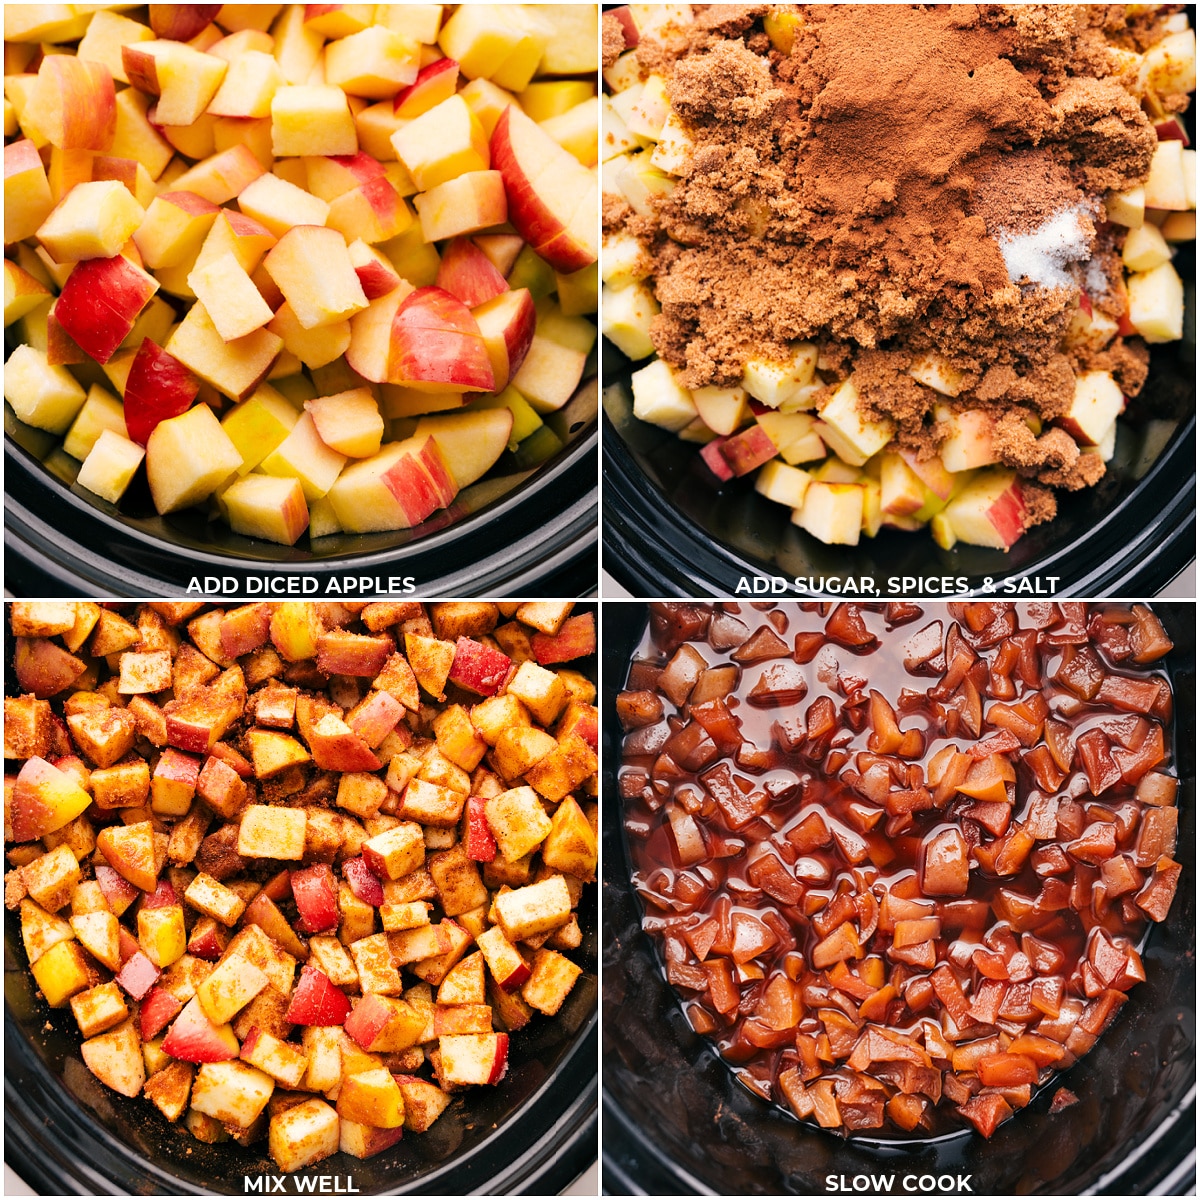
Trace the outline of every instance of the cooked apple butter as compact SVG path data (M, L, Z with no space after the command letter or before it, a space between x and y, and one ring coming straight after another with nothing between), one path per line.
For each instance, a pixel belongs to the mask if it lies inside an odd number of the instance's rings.
M1173 645L1148 607L1051 603L652 605L649 627L616 705L625 734L619 786L643 918L694 1028L709 1037L745 1087L826 1128L924 1136L968 1122L986 1136L1094 1045L1145 973L1138 951L1151 924L1167 918L1182 869L1175 859L1178 781L1171 768L1172 692L1161 663Z

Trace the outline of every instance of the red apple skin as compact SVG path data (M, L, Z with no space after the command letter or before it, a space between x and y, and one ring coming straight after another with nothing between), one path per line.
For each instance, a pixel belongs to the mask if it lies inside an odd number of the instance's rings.
M381 880L371 869L362 856L345 861L342 865L343 876L356 898L374 907L378 907L383 904L385 898Z
M422 469L416 456L410 453L404 456L382 476L382 480L395 497L411 527L421 523L441 507L440 498L432 480Z
M488 1080L488 1084L496 1084L502 1079L506 1071L509 1040L508 1033L497 1033L496 1038L496 1053L491 1073Z
M157 280L120 255L111 258L86 260L76 264L68 277L55 307L55 315L63 328L88 355L101 364L107 363L128 334L141 310L158 289Z
M103 152L111 146L116 128L115 88L110 71L102 64L81 59L70 54L45 55L38 71L40 85L44 75L61 106L61 149Z
M167 879L159 879L155 891L151 893L144 893L139 906L140 910L177 906L180 902L174 888Z
M537 631L531 640L531 647L539 664L544 665L566 662L596 653L596 637L594 613L584 613L569 618L554 636Z
M9 817L12 830L12 839L17 842L33 841L51 830L57 810L42 799L46 790L58 791L63 788L76 789L78 785L74 779L41 757L34 757L24 762L13 788Z
M50 365L73 365L86 362L88 357L63 327L53 307L47 314L47 360Z
M197 1001L194 997L185 1007L167 1033L162 1043L163 1052L183 1061L195 1063L227 1061L237 1057L237 1049L231 1051L204 1014Z
M383 691L375 691L368 699L366 703L348 722L352 730L374 749L388 734L394 730L404 711L403 706L390 693Z
M1015 484L1001 494L988 510L987 517L1005 544L1007 550L1023 535L1025 529L1026 507L1019 485Z
M164 987L156 986L142 1000L139 1013L140 1034L143 1040L150 1040L157 1036L182 1010L183 1004Z
M342 1026L351 1011L350 1003L344 993L331 982L325 974L316 968L306 964L302 967L300 979L292 995L286 1019L293 1024L329 1026Z
M97 864L94 868L95 878L110 909L119 917L137 899L140 894L137 888L122 876L113 868L105 864Z
M298 937L286 918L272 899L262 891L248 905L243 915L243 924L254 924L277 942L289 953L302 960L308 957L308 949L304 942Z
M722 452L723 446L728 439L724 437L719 437L703 445L699 455L712 473L722 482L727 482L733 478L733 472Z
M389 377L400 383L444 385L446 390L494 390L494 374L475 319L462 302L441 288L433 286L414 290L399 306L392 323Z
M189 41L200 33L213 22L222 5L149 5L149 19L151 27L159 38L180 41Z
M199 382L180 362L150 339L145 338L135 357L126 382L124 412L127 431L130 439L144 447L159 422L182 414L190 408L199 391Z
M1182 142L1185 147L1190 146L1190 140L1182 123L1177 116L1172 116L1166 120L1155 125L1156 133L1159 141L1177 140Z
M470 238L461 236L452 239L443 250L436 282L437 286L450 293L472 310L509 290L509 284L487 256Z
M138 951L127 960L116 977L116 981L134 1000L141 1000L160 977L161 972L144 953Z
M633 49L640 43L640 32L628 6L620 6L610 10L604 15L614 17L621 26L625 37L625 49Z
M487 821L485 809L486 798L472 795L467 801L466 810L467 829L466 834L466 846L468 857L477 862L493 862L498 852L498 845Z
M370 301L386 295L399 285L399 277L384 264L374 260L367 263L356 267L355 270L367 300Z
M747 474L771 459L778 453L778 449L763 428L756 424L728 439L721 447L721 452L734 474L739 476Z
M508 361L505 370L497 371L497 362L492 364L495 377L494 390L502 390L519 369L530 348L536 331L537 317L534 301L528 289L521 288L502 293L483 305L474 314L481 329L487 338L502 337Z
M493 696L507 677L512 664L508 656L472 639L460 636L457 641L455 654L449 674L449 681L482 696Z
M346 1019L344 1027L347 1034L351 1037L365 1050L369 1050L391 1018L392 1014L385 1000L376 994L372 993L365 996Z
M508 201L509 220L525 240L536 248L559 235L566 228L563 216L550 210L532 187L513 143L512 118L514 107L510 105L501 115L494 130L490 145L492 168L501 172ZM523 118L522 114L517 117L518 122Z
M370 155L362 150L351 156L326 156L332 162L342 167L349 172L360 185L367 183L374 179L385 178L385 171L381 164ZM349 186L345 190L350 190Z
M300 928L307 933L321 933L337 927L339 919L336 887L331 868L326 864L316 864L308 868L292 872L290 877L291 887L300 916Z
M188 941L187 952L195 957L215 962L223 954L228 943L228 937L223 928L211 916L198 920Z
M445 99L453 94L456 88L459 69L458 62L448 57L440 59L421 68L414 82L396 94L393 109L394 115L404 118L419 115L419 107L423 98L422 94L439 87L445 91Z
M129 962L134 956L140 953L140 946L136 939L124 926L120 926L118 932L120 961L123 966Z

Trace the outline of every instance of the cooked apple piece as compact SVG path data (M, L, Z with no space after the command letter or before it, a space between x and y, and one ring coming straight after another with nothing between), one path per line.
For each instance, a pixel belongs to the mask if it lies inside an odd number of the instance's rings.
M282 1171L294 1171L318 1162L337 1152L339 1148L339 1120L336 1110L321 1099L312 1098L271 1116L269 1132L269 1148L272 1159Z
M245 1128L251 1125L265 1108L274 1089L274 1081L261 1070L242 1062L235 1060L202 1063L193 1082L191 1097L192 1108L226 1124Z

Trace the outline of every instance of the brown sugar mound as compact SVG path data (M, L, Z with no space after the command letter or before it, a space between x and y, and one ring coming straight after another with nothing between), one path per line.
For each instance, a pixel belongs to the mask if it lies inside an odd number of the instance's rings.
M782 358L798 338L848 348L827 358L841 376L854 369L867 408L898 420L901 444L928 445L931 405L940 397L903 374L914 354L934 350L964 373L964 389L953 406L1021 406L1024 413L1051 420L1069 406L1074 374L1058 347L1078 301L1077 286L1023 286L1012 282L995 234L1033 231L1061 210L1078 207L1093 245L1100 245L1084 196L1144 178L1157 138L1134 99L1110 78L1104 31L1111 14L1091 6L973 6L834 5L801 7L790 56L770 48L762 23L763 6L714 6L700 11L694 24L641 42L637 61L666 76L671 104L695 145L686 176L655 207L662 236L645 238L655 257L655 291L662 309L651 333L657 350L690 387L736 384L748 357Z

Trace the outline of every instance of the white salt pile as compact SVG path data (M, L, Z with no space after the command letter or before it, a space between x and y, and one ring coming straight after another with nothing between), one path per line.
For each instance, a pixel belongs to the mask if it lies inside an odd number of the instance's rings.
M1010 280L1015 283L1023 281L1045 287L1071 287L1075 281L1068 270L1069 265L1090 259L1093 229L1086 206L1076 205L1058 210L1032 232L1019 234L1001 230L995 238L1005 262Z

